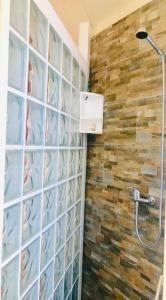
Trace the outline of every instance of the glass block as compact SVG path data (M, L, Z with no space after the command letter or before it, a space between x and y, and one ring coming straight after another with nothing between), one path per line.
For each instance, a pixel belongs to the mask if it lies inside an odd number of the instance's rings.
M45 300L49 299L49 298L53 292L53 263L51 263L48 267L42 274L40 278L40 294L39 299L41 300Z
M5 171L5 201L9 201L20 196L21 196L21 175L22 169L21 171L22 161L22 151L8 151L6 152ZM19 165L19 169L18 167Z
M80 117L80 93L76 90L73 88L72 89L71 105L71 115L74 117L79 119Z
M81 220L81 202L79 202L79 203L75 205L75 218L74 216L75 222L75 227L76 227L80 224Z
M78 253L74 260L73 265L73 284L75 282L79 274L79 255Z
M22 144L23 138L22 140L23 130L23 98L14 94L9 92L8 94L7 111L7 115L6 142L8 144L12 144L14 145L18 144Z
M46 115L46 120L45 137L45 141L46 145L57 145L58 139L58 113L52 110L48 109L47 108Z
M53 225L51 228L50 228L42 234L41 251L41 269L43 269L49 261L50 261L54 254L54 243L55 229Z
M18 298L18 283L19 265L19 261L18 257L16 257L8 264L2 269L1 274L1 300L17 300ZM13 275L14 273L14 277Z
M29 62L28 81L28 94L42 101L44 101L45 93L45 65L43 61L36 55L30 50L29 55Z
M41 188L42 186L42 151L27 151L25 152L24 165L24 193L28 193Z
M62 43L60 38L53 28L54 27L50 26L49 37L49 61L53 66L59 70L60 70L61 62L61 53Z
M29 41L32 46L44 56L46 56L46 52L47 34L47 21L46 19L37 6L34 2L34 1L31 0L30 13L30 32Z
M77 167L77 173L81 173L83 169L83 150L78 150L78 154Z
M24 292L33 281L38 274L39 268L39 239L37 239L26 248L22 251L21 256L21 274L20 276L21 280L20 282L21 294Z
M81 235L80 228L79 228L75 231L74 236L74 254L76 254L80 248L80 237Z
M23 202L22 211L22 241L23 245L25 243L34 237L40 230L40 218L41 200L41 195L37 195Z
M16 251L19 247L19 243L20 227L20 207L18 204L4 210L3 225L3 237L2 242L3 240L2 247L2 259L3 261Z
M43 202L42 209L43 207L42 218L42 226L43 228L49 224L53 221L54 221L55 215L55 207L56 193L56 189L51 189L45 192L44 191L43 198Z
M75 150L70 150L69 161L69 177L74 176L76 174L77 160L77 151Z
M64 300L64 281L62 280L55 291L54 295L53 300Z
M10 23L13 28L17 31L25 38L26 38L27 32L27 21L28 5L27 0L11 0L10 5Z
M35 283L32 287L24 297L22 300L34 300L38 299L38 283Z
M67 298L67 300L72 300L72 291Z
M70 238L66 244L65 253L65 268L67 269L71 262L72 262L73 256L73 238L74 237Z
M42 145L43 141L43 132L44 110L42 106L31 101L27 101L26 120L26 144L38 145Z
M73 208L67 212L67 217L66 232L66 238L69 237L73 230L74 224L74 208Z
M71 120L71 131L70 144L72 147L76 147L78 143L78 122L76 120L72 119Z
M60 248L61 248L64 243L65 239L65 216L63 216L63 217L59 219L56 223L56 234L55 249L56 254Z
M26 90L25 89L25 80L26 60L26 47L24 43L20 40L12 33L10 33L9 40L9 57L8 76L8 83L10 86L22 91Z
M49 67L48 70L48 77L47 94L47 103L52 106L57 108L59 107L60 93L60 79L59 75L55 72Z
M44 184L45 186L53 184L56 182L57 174L57 151L53 151L49 150L44 152Z
M77 279L76 283L74 285L72 292L72 300L78 300L78 293L79 279Z
M63 56L62 71L63 75L69 80L71 79L71 54L69 50L66 46L67 45L63 45Z
M59 216L65 211L66 207L67 191L67 184L65 183L58 186L57 206L56 215L57 217Z
M66 299L67 295L68 295L72 285L72 266L70 266L65 275L64 282L64 299Z
M65 255L64 251L64 247L55 258L54 269L54 286L56 287L62 277L64 270L64 258L65 260L64 253Z
M72 81L73 85L77 88L79 88L79 65L75 58L73 58L72 73Z
M81 176L77 177L76 181L77 179L76 188L76 201L80 199L82 195L82 176Z
M64 80L62 80L61 95L61 110L67 113L70 113L71 105L71 89L69 84Z
M68 184L68 196L67 201L68 199L67 204L67 208L69 208L74 204L76 197L75 193L76 189L76 181L77 180L73 179L69 181Z
M80 91L86 91L86 77L83 71L81 69L80 82Z
M67 178L68 174L68 150L60 150L59 153L59 161L58 174L58 178L59 180L63 180L63 179Z
M78 133L78 147L83 147L83 134L82 133Z
M61 146L65 146L69 145L69 141L70 125L69 118L64 115L61 114L60 117L60 122L59 137L59 145Z

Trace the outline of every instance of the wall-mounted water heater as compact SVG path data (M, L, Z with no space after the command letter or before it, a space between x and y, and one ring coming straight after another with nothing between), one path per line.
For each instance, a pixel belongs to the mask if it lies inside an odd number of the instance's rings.
M86 92L80 92L80 121L79 130L82 134L83 133L102 134L103 130L103 112L104 96L99 94Z

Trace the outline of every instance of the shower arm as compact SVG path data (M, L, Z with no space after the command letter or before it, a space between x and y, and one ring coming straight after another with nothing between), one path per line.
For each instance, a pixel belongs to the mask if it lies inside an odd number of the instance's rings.
M148 35L147 38L146 38L149 43L157 53L157 54L161 56L165 56L165 54L157 45L152 38Z
M160 54L162 61L162 80L163 78L162 85L162 124L161 143L161 159L160 166L161 170L160 181L160 195L159 214L159 225L158 234L155 242L153 243L148 244L144 242L140 235L139 230L138 222L139 202L144 202L140 200L142 199L141 198L137 199L134 199L134 200L136 204L136 211L135 222L136 232L139 242L146 248L151 248L157 246L160 240L162 233L162 218L163 198L163 191L164 171L164 147L165 127L165 81L165 53L162 52L162 54Z

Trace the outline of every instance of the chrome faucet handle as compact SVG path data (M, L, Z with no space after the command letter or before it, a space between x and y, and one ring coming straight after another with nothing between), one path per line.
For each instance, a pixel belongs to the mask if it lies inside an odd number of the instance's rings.
M128 187L130 195L133 197L135 194L140 195L139 192L140 194L139 190L131 186Z
M135 201L139 201L140 199L140 191L138 189L134 188L133 188L132 192L134 200Z

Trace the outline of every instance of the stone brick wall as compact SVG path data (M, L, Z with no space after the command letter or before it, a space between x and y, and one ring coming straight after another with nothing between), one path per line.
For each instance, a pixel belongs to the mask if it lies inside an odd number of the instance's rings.
M156 238L158 227L158 208L160 185L160 160L162 79L161 60L145 41L140 41L135 38L135 33L140 26L145 26L158 45L166 51L166 0L154 0L112 26L93 38L91 44L91 63L90 82L91 90L105 95L104 116L104 133L98 136L89 135L88 144L87 177L85 218L84 258L83 273L83 285L82 300L89 300L153 300L159 277L162 271L163 257L163 239L158 248L146 249L140 245L135 234L134 217L134 206L130 192L130 187L138 187L146 198L148 194L155 196L157 203L155 207L140 206L140 232L146 242L151 242Z

